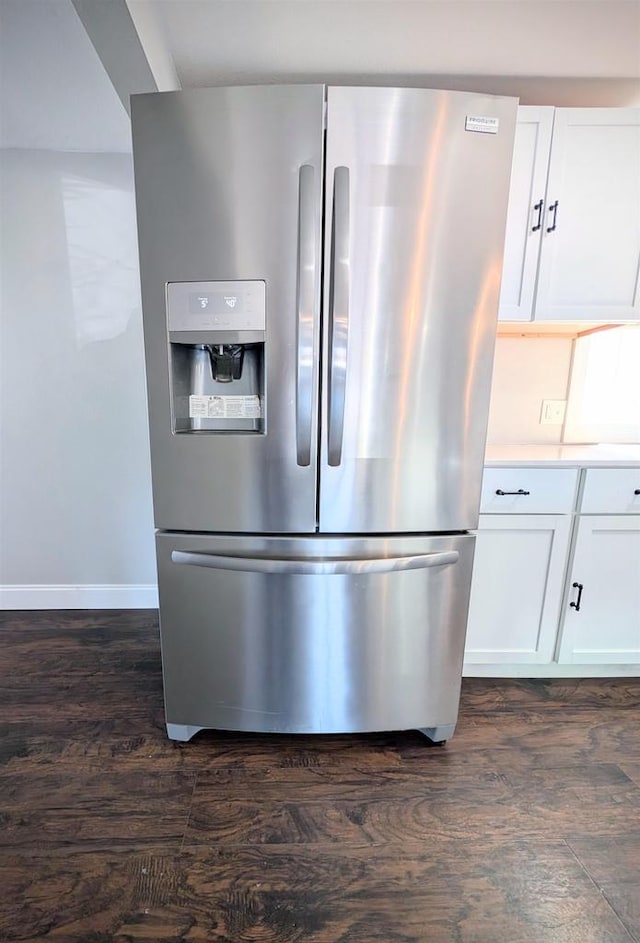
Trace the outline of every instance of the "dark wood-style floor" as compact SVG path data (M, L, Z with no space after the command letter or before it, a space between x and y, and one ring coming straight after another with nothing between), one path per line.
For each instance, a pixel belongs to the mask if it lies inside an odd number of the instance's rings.
M183 746L165 738L156 613L139 612L5 612L0 630L0 655L2 715L0 941L45 939L89 943L186 941L354 943L624 943L640 939L640 680L564 681L466 680L458 733L446 747L429 748L417 733L300 738L206 733Z

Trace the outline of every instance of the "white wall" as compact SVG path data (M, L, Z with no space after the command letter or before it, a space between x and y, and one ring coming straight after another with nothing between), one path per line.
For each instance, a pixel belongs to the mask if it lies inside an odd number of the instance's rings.
M129 119L72 5L70 0L0 0L0 146L7 148L47 149L60 151L99 152L131 152L131 140Z
M423 77L436 75L578 78L640 78L638 47L640 5L632 0L408 0L190 0L152 0L184 88L228 81L241 82L358 78L365 82L394 80L400 84L413 75L419 85ZM128 0L131 8L148 5L150 0Z
M561 441L562 425L540 425L541 401L545 399L567 399L573 340L566 337L501 337L497 337L488 431L488 445L553 444Z
M0 341L0 608L155 605L156 592L143 354L129 120L69 0L2 0L0 40L0 221L1 329Z
M122 154L83 154L36 150L3 150L0 169L2 234L1 254L2 304L0 360L2 419L0 427L2 464L0 519L0 604L6 608L153 605L155 600L155 573L143 355L131 156Z

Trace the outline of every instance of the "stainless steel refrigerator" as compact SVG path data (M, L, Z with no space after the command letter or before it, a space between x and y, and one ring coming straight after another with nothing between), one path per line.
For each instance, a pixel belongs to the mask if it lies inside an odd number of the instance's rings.
M135 96L132 111L167 735L185 741L201 728L280 732L346 732L417 728L436 741L449 739L456 723L482 468L516 108L515 99L430 90L299 85L218 88Z

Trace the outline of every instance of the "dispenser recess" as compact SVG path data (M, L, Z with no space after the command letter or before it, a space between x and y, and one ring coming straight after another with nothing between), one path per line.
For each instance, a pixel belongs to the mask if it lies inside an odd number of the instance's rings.
M171 282L167 284L167 317L172 414L172 428L175 433L264 433L266 412L264 385L265 365L266 310L264 281L242 281Z

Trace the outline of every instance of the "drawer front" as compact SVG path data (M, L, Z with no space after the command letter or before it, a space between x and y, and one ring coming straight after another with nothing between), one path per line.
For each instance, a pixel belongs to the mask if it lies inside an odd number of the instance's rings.
M162 629L161 634L166 717L168 723L236 730L289 733L328 733L410 729L456 723L475 536L335 538L164 533L156 536ZM388 569L385 562L394 557L414 558L420 568Z
M534 513L569 513L574 509L578 475L578 469L550 469L517 466L500 468L484 468L481 504L481 513L515 513L519 514Z
M604 469L587 469L581 507L581 513L623 514L625 513L640 514L640 467L636 468Z

